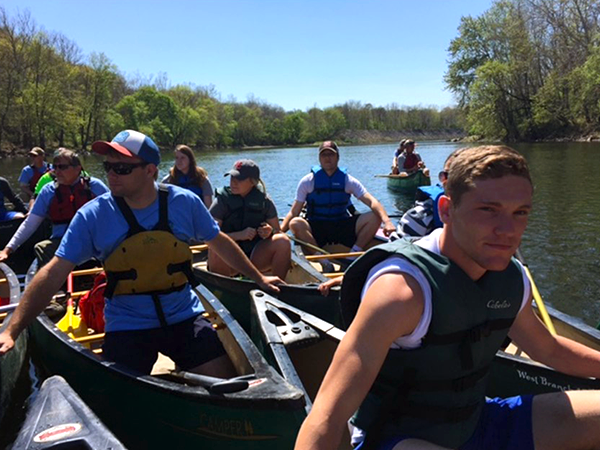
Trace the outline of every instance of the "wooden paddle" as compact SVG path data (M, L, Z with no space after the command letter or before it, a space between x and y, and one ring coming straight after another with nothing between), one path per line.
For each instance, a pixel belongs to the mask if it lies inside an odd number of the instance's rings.
M556 335L556 331L537 287L535 283L531 273L521 253L520 249L517 249L516 254L516 258L521 262L525 269L526 274L530 281L533 297L535 301L539 311L542 319L544 323L552 335Z
M87 336L88 332L87 325L78 315L74 314L73 301L72 295L73 291L73 276L71 272L67 279L67 292L69 296L67 306L67 310L65 316L57 323L57 327L62 331L69 335L72 338Z

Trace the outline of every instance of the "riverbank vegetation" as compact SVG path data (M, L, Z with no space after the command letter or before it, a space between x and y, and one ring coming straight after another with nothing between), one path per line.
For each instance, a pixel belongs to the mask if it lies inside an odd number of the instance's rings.
M277 145L298 145L333 138L357 143L382 139L398 140L402 131L424 135L453 137L463 133L463 115L457 108L403 107L395 104L379 107L354 101L322 109L315 106L304 111L286 111L280 107L252 97L243 103L231 98L223 100L214 86L177 85L172 87L164 73L156 77L126 76L103 53L94 53L85 58L76 44L60 33L48 32L39 27L26 11L11 18L0 6L0 148L5 154L19 152L36 145L52 148L60 146L86 150L94 140L110 139L120 130L130 128L139 130L153 137L160 146L172 147L182 142L196 147L216 148Z
M466 115L468 131L472 134L509 141L571 138L584 136L600 139L600 0L503 0L494 2L491 8L479 17L464 17L459 28L459 35L451 42L449 66L445 78L448 88L456 94L460 106Z

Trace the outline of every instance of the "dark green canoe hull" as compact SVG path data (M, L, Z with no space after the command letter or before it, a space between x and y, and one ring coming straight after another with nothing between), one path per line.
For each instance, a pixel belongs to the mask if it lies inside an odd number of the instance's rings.
M528 358L509 354L502 352L498 352L491 369L488 390L488 396L507 397L522 394L537 394L569 390L600 389L600 381L596 379L576 377L556 371L548 367L532 361ZM558 335L566 337L600 351L600 331L587 325L580 320L559 311L549 306L545 306Z
M297 279L292 280L286 279L288 284L280 286L281 292L276 296L284 302L332 323L338 327L342 327L341 314L339 303L339 288L332 289L327 297L322 296L317 287L321 282L326 280L312 268L306 260L299 260L298 255L292 255L293 261L299 267ZM250 298L250 290L259 289L258 285L250 280L219 275L206 270L195 268L194 273L198 281L209 289L225 306L248 333L250 332L251 315Z
M58 374L64 378L116 436L129 448L147 449L184 448L261 449L292 449L299 428L306 414L302 394L287 383L266 363L248 337L220 304L215 301L216 309L223 316L230 317L223 322L234 332L236 341L253 365L259 383L242 392L220 395L209 394L205 388L184 385L156 377L141 375L117 364L101 361L90 351L76 343L61 332L44 316L40 316L30 329L36 359L47 375ZM211 294L201 287L203 294Z
M4 414L7 410L12 396L13 391L23 368L27 355L28 332L23 332L17 339L11 352L4 355L0 356L0 422L2 421ZM15 303L19 301L21 293L18 280L15 274L3 264L0 263L0 278L6 278L8 281L8 286L10 299L10 303ZM11 313L4 320L0 327L0 334L10 323Z
M401 177L396 175L391 175L387 177L387 185L388 189L399 192L414 192L420 186L427 186L431 185L431 181L430 177L425 176L421 170L405 177Z
M269 362L275 366L291 383L303 389L306 395L313 399L319 387L322 377L332 358L336 346L343 333L331 325L282 303L261 292L253 292L253 304L254 312L252 330L252 337ZM600 380L573 376L562 373L524 357L514 355L499 351L493 361L490 370L486 395L490 397L508 397L524 394L539 394L572 390L600 389ZM600 349L600 331L588 326L581 321L547 306L547 308L558 334L570 338L595 349ZM286 337L280 333L283 321L277 318L273 311L267 313L265 303L284 311L293 321L295 326L299 331L296 337L286 344ZM320 373L321 379L314 379L315 373ZM316 331L313 337L306 328Z

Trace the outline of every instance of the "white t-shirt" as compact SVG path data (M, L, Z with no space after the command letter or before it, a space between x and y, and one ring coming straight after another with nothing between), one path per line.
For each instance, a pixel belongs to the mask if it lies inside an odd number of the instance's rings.
M296 201L302 203L306 201L308 195L314 191L314 174L312 171L301 179L298 184L296 196ZM346 175L345 192L359 198L365 195L367 191L360 181L348 174Z

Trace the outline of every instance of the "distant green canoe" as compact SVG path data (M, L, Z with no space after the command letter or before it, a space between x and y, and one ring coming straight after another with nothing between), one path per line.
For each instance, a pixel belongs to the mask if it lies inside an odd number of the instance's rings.
M376 177L387 178L387 187L391 190L402 192L408 192L415 191L420 186L427 186L431 185L430 177L426 175L420 170L412 174L405 176L388 174L390 175L376 175Z

